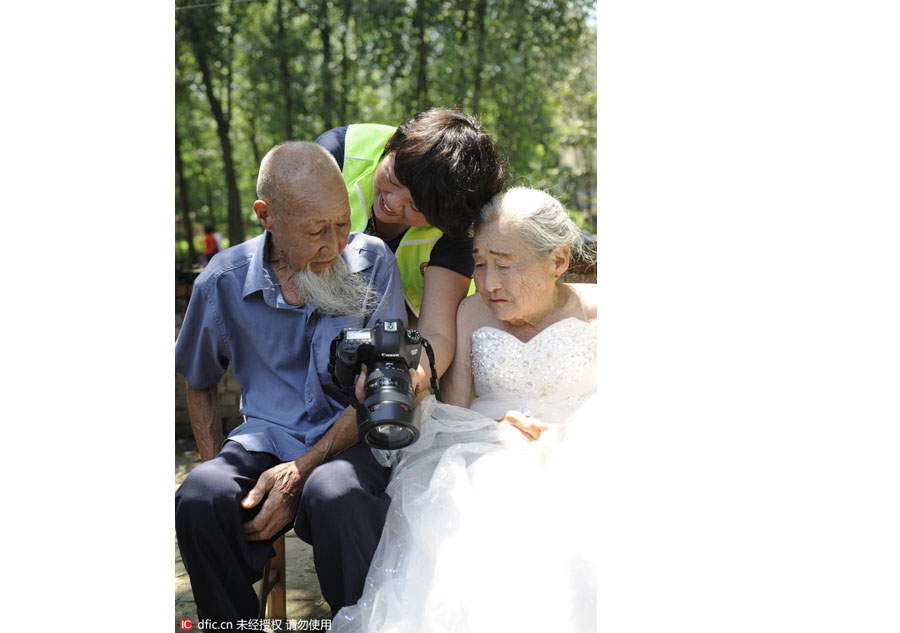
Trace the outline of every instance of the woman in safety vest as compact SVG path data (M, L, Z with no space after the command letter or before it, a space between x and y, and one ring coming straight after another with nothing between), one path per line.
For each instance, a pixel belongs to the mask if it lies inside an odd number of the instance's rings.
M437 108L419 113L396 128L377 124L353 124L327 131L315 141L333 154L342 170L351 206L351 229L380 237L397 256L408 311L417 322L415 326L434 348L438 376L442 375L452 360L456 344L456 312L461 299L474 292L471 225L479 209L502 189L506 171L491 139L476 118L452 110ZM428 385L428 369L420 365L418 386Z

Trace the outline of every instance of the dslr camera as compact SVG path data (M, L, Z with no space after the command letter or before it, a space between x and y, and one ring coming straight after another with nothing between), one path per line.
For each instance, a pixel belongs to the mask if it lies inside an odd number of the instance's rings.
M415 330L406 329L402 320L398 319L377 320L373 328L344 328L332 342L330 349L329 370L335 383L350 400L356 409L357 426L359 439L374 448L391 450L405 447L413 443L419 436L418 420L414 419L415 393L408 370L418 366L423 345L427 351L434 376L433 355L427 341ZM355 378L360 372L363 362L367 367L364 402L360 403L355 396ZM433 378L432 385L436 389L436 382Z

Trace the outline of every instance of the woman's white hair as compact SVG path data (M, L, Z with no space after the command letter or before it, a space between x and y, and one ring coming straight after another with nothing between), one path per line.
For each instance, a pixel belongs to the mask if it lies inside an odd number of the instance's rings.
M591 254L585 243L583 233L569 216L562 204L555 198L544 191L523 187L514 187L503 193L497 195L483 207L476 221L476 233L480 226L500 220L511 223L516 227L522 240L537 253L548 254L561 245L568 245L571 250L571 260L589 258Z

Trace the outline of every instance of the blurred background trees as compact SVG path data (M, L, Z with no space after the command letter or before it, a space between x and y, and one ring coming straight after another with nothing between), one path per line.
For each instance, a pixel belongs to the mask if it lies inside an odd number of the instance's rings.
M176 6L176 193L175 206L176 262L182 266L198 263L204 224L213 226L225 236L225 247L261 233L252 211L258 162L272 146L286 140L313 140L326 129L358 121L396 125L429 106L455 107L479 117L509 163L510 182L547 189L562 200L581 227L593 234L596 230L595 182L596 110L596 33L592 0L322 0L179 0Z

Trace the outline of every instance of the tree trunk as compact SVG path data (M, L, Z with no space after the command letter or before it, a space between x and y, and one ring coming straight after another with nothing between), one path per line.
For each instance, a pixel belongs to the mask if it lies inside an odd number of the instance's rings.
M176 129L175 138L175 154L176 172L178 179L182 211L182 217L183 227L188 245L188 265L192 268L197 264L197 255L194 243L194 237L192 223L190 217L190 199L188 189L188 184L184 172L183 164L180 149L179 137Z
M236 30L236 23L232 23L229 29L225 53L226 57L226 71L225 94L225 118L230 121L232 112L232 99L233 55L233 43Z
M350 60L348 49L348 37L352 16L352 0L344 0L343 5L343 25L341 45L342 49L341 66L339 111L342 124L347 124L349 121L348 105Z
M418 0L413 18L413 24L417 39L418 44L417 57L417 81L416 96L415 100L418 105L418 111L422 111L428 108L428 76L427 78L428 47L426 37L426 32L425 17L427 14L426 0Z
M512 97L505 106L501 107L497 122L498 138L507 139L505 147L510 165L516 164L518 156L519 140L519 135L515 134L518 125L522 125L519 119L520 101ZM516 23L517 31L514 40L508 50L520 54L525 36L525 29L524 24L529 16L523 14ZM512 95L516 95L520 84L527 80L527 58L523 58L523 68L514 75L509 86ZM522 8L527 14L527 7Z
M486 30L485 24L486 10L486 0L478 0L475 9L476 35L477 39L476 44L476 61L473 70L473 91L472 114L477 116L479 112L479 108L481 96L481 84L484 65Z
M193 51L202 75L209 104L216 123L218 135L222 151L225 176L228 206L228 231L230 243L235 245L243 242L245 235L235 171L233 161L230 137L230 124L224 115L220 103L213 90L211 74L209 68L206 49L203 43L194 38L192 42Z
M248 135L254 158L254 165L258 166L261 161L261 157L257 139L256 130L255 115L251 112L248 117L249 131Z
M469 57L466 50L468 46L469 36L470 3L466 1L463 10L462 23L460 27L459 56L458 54L459 66L457 70L458 75L458 79L456 91L457 94L456 103L460 109L464 108L469 81L468 80L467 69Z
M204 180L207 208L207 223L211 226L216 226L214 207L214 198L212 193L211 178L208 170L204 170L205 174L205 182Z
M330 68L331 62L330 27L328 17L328 0L319 0L319 27L322 44L322 70L323 102L322 100L324 131L334 127L332 117L334 113L333 80Z
M282 0L277 0L276 10L277 20L277 45L282 86L282 90L285 100L285 141L289 141L293 139L293 104L291 86L291 78L288 61L288 56L286 48L283 15L283 4Z

